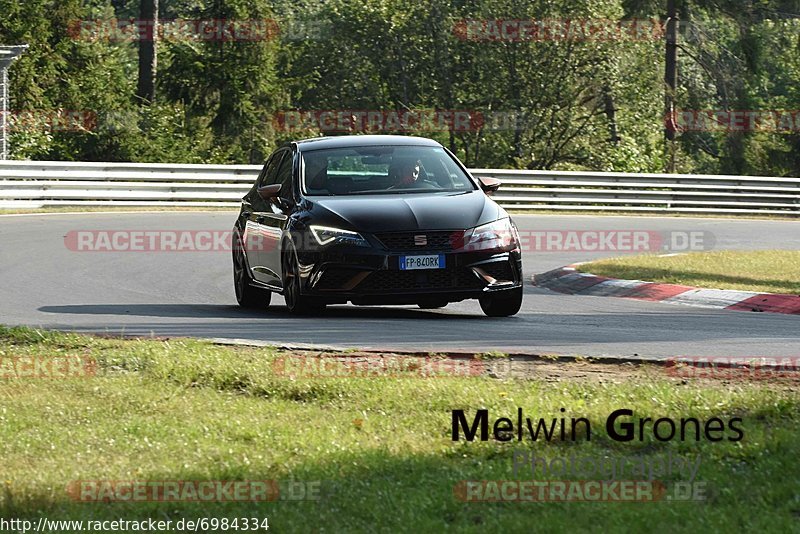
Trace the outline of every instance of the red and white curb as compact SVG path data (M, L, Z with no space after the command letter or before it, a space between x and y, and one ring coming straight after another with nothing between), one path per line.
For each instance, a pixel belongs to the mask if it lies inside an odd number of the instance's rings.
M617 279L577 272L577 263L541 274L532 276L533 285L566 294L594 296L607 296L720 309L800 315L800 295L775 294L733 290L706 289L681 285Z

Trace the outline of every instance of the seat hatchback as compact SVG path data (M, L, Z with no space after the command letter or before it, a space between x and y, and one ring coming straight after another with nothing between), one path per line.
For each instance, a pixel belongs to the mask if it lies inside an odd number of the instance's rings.
M319 138L293 142L271 154L250 191L244 196L233 234L234 283L237 300L244 307L268 306L272 292L282 294L290 313L320 312L327 304L351 303L357 305L416 305L427 309L443 307L452 302L475 298L487 316L512 316L520 310L523 291L519 234L510 216L489 196L500 184L495 178L474 178L452 153L435 141L418 137L368 135Z

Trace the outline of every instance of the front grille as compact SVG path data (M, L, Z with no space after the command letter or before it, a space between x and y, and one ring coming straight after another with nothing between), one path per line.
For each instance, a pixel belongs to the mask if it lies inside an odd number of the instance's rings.
M461 290L478 289L485 285L471 270L463 268L459 269L450 269L405 271L382 270L373 272L355 288L360 292L387 292L434 289L446 289Z
M454 249L463 236L463 231L419 231L417 232L405 232L377 234L376 236L387 249L393 251L424 251L429 250L446 251L450 251ZM425 236L426 245L422 245L416 244L419 236Z
M481 264L476 266L490 276L494 278L498 281L514 281L514 275L510 261L497 261L495 262Z

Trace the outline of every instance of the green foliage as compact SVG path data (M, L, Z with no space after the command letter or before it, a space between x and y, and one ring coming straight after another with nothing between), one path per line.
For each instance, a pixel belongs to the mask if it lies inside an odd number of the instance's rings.
M476 2L389 0L334 0L310 3L281 0L183 0L161 4L162 20L266 22L280 33L253 40L163 38L159 41L157 104L141 110L136 100L137 51L136 42L90 37L76 31L75 21L95 21L110 27L114 21L138 16L138 0L0 0L0 43L30 43L30 50L11 70L14 109L44 112L87 111L97 115L97 127L84 131L32 128L13 131L12 144L14 158L91 160L256 163L285 140L327 133L313 127L297 131L281 129L275 119L282 111L365 110L462 110L487 118L482 128L407 132L437 139L455 152L471 167L590 169L630 172L662 172L668 151L664 137L663 38L610 40L594 39L486 40L462 38L463 21L507 19L618 21L664 19L664 3L650 0L483 0ZM680 31L678 108L688 110L800 110L800 29L795 2L780 0L713 1L679 0ZM677 169L682 172L794 175L800 165L800 132L794 131L682 131L675 144Z

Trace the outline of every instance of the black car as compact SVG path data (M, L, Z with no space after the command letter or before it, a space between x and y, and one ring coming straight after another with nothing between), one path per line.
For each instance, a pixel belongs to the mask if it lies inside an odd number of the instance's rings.
M523 295L520 245L517 229L507 213L488 196L501 184L494 178L475 179L451 152L433 140L404 136L365 135L317 138L294 142L275 151L266 162L253 187L242 200L241 210L233 231L234 287L239 305L250 307L268 306L272 291L283 295L289 310L294 313L319 312L325 305L350 302L357 305L380 304L415 304L428 309L467 299L478 299L483 312L490 316L511 316L519 311Z

